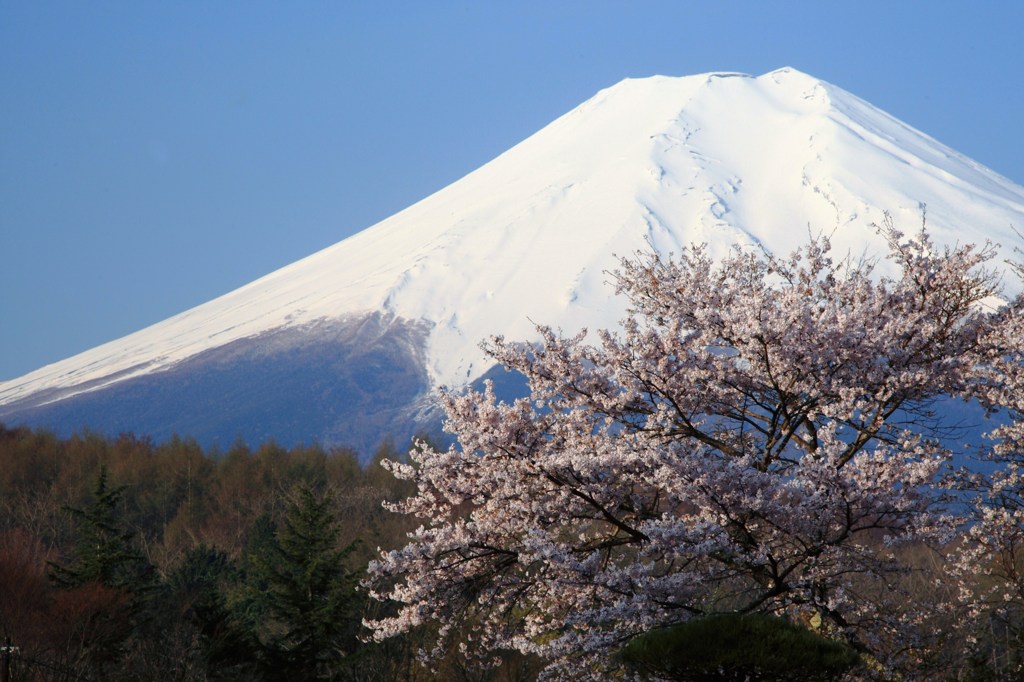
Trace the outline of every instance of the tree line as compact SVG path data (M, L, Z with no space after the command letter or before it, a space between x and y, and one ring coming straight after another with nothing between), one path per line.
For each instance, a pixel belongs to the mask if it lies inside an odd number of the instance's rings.
M510 656L504 672L473 673L455 657L431 670L416 663L427 632L380 643L366 641L363 619L383 616L390 607L370 600L360 585L368 562L382 549L399 547L413 524L381 506L410 494L411 488L380 468L380 459L403 459L403 454L384 444L366 466L351 449L297 446L287 450L270 441L254 449L240 442L225 451L202 449L194 440L175 438L163 443L127 434L111 439L89 431L61 439L49 431L0 426L0 647L0 680L401 680L520 679L531 674L528 658Z

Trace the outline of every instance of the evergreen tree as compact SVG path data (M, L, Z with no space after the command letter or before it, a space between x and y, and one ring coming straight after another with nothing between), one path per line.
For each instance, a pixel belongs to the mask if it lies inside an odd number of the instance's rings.
M334 499L330 493L320 494L301 484L290 496L283 524L270 544L254 558L254 574L249 577L250 586L260 590L252 597L264 618L257 629L268 680L286 676L290 679L331 679L336 677L345 657L353 653L358 644L359 611L356 587L359 575L346 569L345 560L353 546L338 548L339 531L334 514Z
M189 550L183 562L168 578L168 587L172 597L170 601L183 610L184 619L191 623L197 634L197 648L208 677L221 680L237 679L248 680L255 678L257 663L254 654L258 649L251 623L239 619L229 606L228 595L231 585L237 585L239 578L238 568L224 551L202 544Z
M86 611L90 614L74 626L80 633L76 636L82 643L82 657L91 678L112 680L132 678L132 672L125 667L125 659L138 643L147 639L146 626L159 594L154 568L134 545L131 532L122 525L120 505L124 487L109 487L106 466L102 466L93 493L93 503L85 509L68 509L77 523L78 537L73 561L67 565L49 563L51 579L64 590L63 602L88 604Z
M119 507L124 487L109 487L106 467L102 465L93 493L94 501L87 509L68 509L77 522L79 535L74 561L69 565L51 564L51 576L60 585L67 588L76 588L91 583L98 583L104 587L135 593L142 592L151 583L153 568L136 548L132 540L132 533L122 526Z

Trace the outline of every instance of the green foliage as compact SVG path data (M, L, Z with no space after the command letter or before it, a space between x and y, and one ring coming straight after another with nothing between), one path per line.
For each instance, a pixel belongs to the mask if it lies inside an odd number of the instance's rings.
M852 649L840 643L827 639L778 617L759 615L721 614L698 619L667 628L652 631L631 640L621 651L622 660L636 671L662 679L696 682L719 680L757 680L766 682L838 680L858 663L858 656Z
M262 616L256 628L263 656L273 668L288 670L300 679L325 679L358 647L357 626L360 601L355 591L359 575L345 568L345 559L352 547L339 548L337 522L333 511L334 501L330 493L318 493L306 485L300 485L291 494L282 526L271 543L263 543L253 558L254 571L249 579L253 602Z
M250 629L239 627L228 602L228 592L240 581L240 571L228 555L221 550L203 544L189 550L183 562L166 580L171 596L170 603L177 604L179 618L193 626L198 655L207 674L218 679L255 679L258 665L253 656L259 645Z
M133 544L131 531L125 529L121 520L120 505L124 487L108 488L107 467L101 467L93 493L94 499L93 504L84 509L68 509L79 525L79 539L77 544L75 561L68 565L52 564L52 577L61 586L69 588L80 587L90 583L97 583L105 587L132 592L140 592L146 589L152 575L152 568Z
M106 467L101 465L93 493L93 503L84 509L72 508L68 510L76 522L78 533L74 561L68 564L50 563L52 581L68 592L67 599L87 604L89 615L80 636L85 646L83 661L92 674L99 678L110 677L128 654L133 634L146 630L154 599L158 596L154 569L134 545L132 534L123 524L121 510L122 487L109 487Z

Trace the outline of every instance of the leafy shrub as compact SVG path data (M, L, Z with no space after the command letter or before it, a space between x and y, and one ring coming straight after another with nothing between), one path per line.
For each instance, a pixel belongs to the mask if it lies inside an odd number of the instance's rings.
M721 614L698 619L666 628L652 631L631 640L622 650L621 657L624 662L638 672L664 679L697 682L705 680L814 681L837 680L858 663L858 655L846 645L823 637L778 617L761 615Z

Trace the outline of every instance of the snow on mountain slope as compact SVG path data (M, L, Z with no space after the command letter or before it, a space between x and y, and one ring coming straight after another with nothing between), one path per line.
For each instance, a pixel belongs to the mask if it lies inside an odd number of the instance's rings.
M831 233L837 253L878 254L883 246L872 227L887 211L905 232L918 228L926 204L929 228L939 243L993 240L1009 252L1023 242L1012 226L1024 227L1024 189L836 87L789 68L755 77L731 73L627 80L605 90L468 176L371 228L212 301L140 331L0 385L0 405L20 402L37 393L53 400L167 369L208 350L273 330L381 312L396 319L431 323L425 351L428 375L435 385L461 385L483 374L489 367L477 343L495 332L514 338L532 338L534 321L572 329L615 325L624 308L605 281L616 258L651 244L667 253L694 242L707 242L716 254L736 243L759 243L776 252L787 252L805 240L809 231Z

